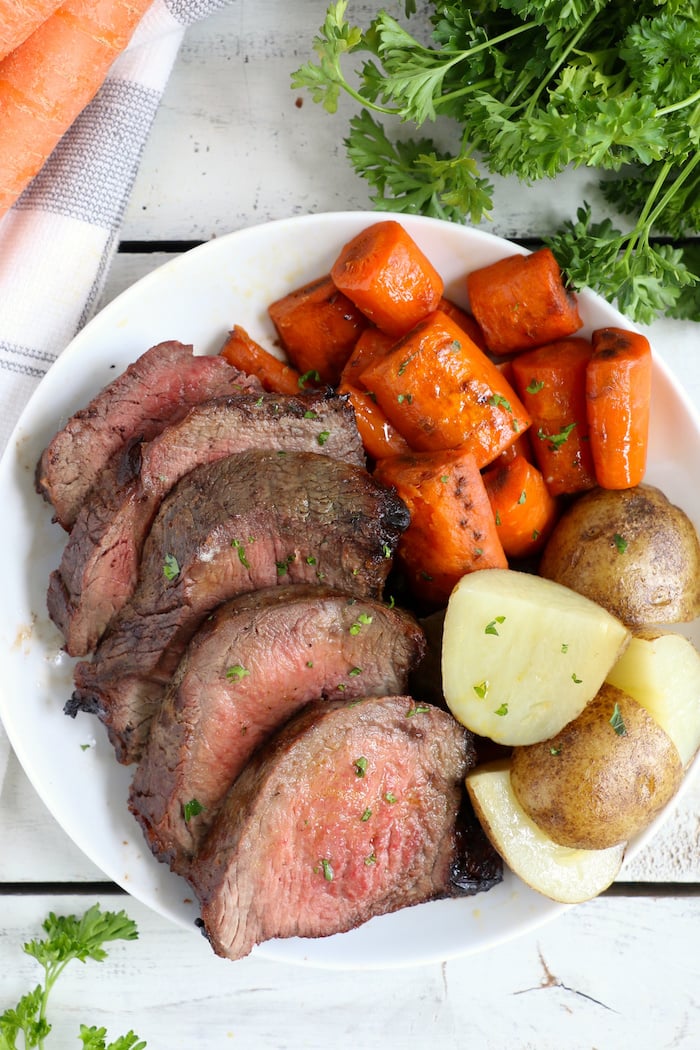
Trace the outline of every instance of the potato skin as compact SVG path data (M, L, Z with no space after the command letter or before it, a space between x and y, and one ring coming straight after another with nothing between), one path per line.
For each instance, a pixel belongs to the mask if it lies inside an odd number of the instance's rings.
M540 575L565 585L597 602L631 628L641 628L650 624L688 622L700 614L700 543L694 525L683 511L672 504L658 488L643 484L627 490L594 489L580 497L562 516L546 544L539 567Z
M683 774L681 759L673 742L642 706L621 690L606 683L581 714L551 740L514 749L511 766L511 781L514 793L528 816L558 844L572 848L603 849L627 841L650 823L673 796L680 785ZM617 733L611 722L616 703L624 725L625 735Z

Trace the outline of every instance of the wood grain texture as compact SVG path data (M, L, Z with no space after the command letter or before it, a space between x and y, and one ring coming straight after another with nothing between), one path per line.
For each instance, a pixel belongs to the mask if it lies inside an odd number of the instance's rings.
M599 899L566 912L559 920L503 946L472 957L388 972L326 971L271 963L255 956L233 963L215 958L200 935L175 928L127 897L104 897L99 903L110 910L124 909L139 924L139 940L109 945L109 959L102 963L72 964L56 987L49 1015L54 1025L49 1045L55 1050L74 1048L80 1022L105 1026L111 1039L132 1027L155 1050L234 1047L238 1050L377 1050L423 1050L432 1044L447 1050L477 1047L481 1050L615 1050L696 1050L698 1032L700 961L687 929L700 921L700 899ZM0 900L0 953L4 967L0 1005L10 1005L39 979L36 963L20 952L21 943L40 934L40 923L48 911L80 914L95 901L93 897L31 895Z

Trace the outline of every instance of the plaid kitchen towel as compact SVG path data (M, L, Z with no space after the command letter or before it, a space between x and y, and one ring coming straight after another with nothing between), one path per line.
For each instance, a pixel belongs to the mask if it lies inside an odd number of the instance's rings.
M125 52L115 61L99 93L64 136L36 178L0 222L0 454L4 451L14 426L32 392L59 354L90 316L99 297L117 244L119 229L145 143L187 25L228 5L232 0L155 0L142 20ZM0 722L0 787L4 778L9 746Z

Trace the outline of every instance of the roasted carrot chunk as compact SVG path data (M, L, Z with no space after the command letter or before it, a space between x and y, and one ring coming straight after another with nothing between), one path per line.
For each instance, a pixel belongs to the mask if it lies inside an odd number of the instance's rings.
M622 489L638 485L644 477L647 457L652 377L652 357L650 345L644 335L616 328L606 328L595 331L592 336L593 354L586 368L586 392L591 451L597 480L601 488Z
M266 391L287 394L297 394L315 385L311 382L307 382L296 369L276 357L251 338L244 328L235 324L219 353L231 364L246 374L257 376Z
M466 332L475 344L481 349L485 351L488 349L483 333L478 323L474 317L462 309L449 299L443 297L440 302L439 307L445 313L452 318L461 329Z
M438 307L443 291L443 281L428 259L401 224L393 220L386 220L369 226L344 246L331 271L333 282L379 329L396 338L402 336L427 315Z
M536 462L552 495L578 492L595 487L596 480L589 438L586 398L586 369L592 353L592 345L586 340L577 337L558 341L520 355L513 359L512 366L515 386L532 419L531 442Z
M415 596L430 606L438 607L445 604L454 586L464 574L478 569L507 567L507 560L500 541L491 506L476 460L470 453L455 450L402 455L380 461L376 466L375 476L385 484L394 486L410 510L411 522L399 541L397 553Z
M480 468L491 462L523 432L530 422L529 416L516 394L497 367L447 315L438 310L418 325L385 356L372 364L361 374L361 381L376 397L387 416L415 452L459 447L474 455Z
M341 382L347 382L353 385L358 383L361 373L375 360L386 355L393 346L396 340L374 327L369 327L361 333L354 348L343 369L341 376Z
M500 541L507 557L515 559L527 557L536 553L542 548L558 516L558 503L548 490L541 472L524 458L518 455L509 462L495 465L483 473L484 484L491 504Z
M284 349L292 363L302 375L317 372L322 383L337 385L343 368L353 349L359 336L368 324L366 317L334 285L328 274L295 290L269 305L268 313L275 326Z
M383 411L366 391L361 390L342 380L338 388L338 393L347 396L354 410L356 423L366 453L375 460L410 451L407 443L389 421Z
M525 350L568 337L582 327L575 294L565 289L559 265L550 249L544 248L530 254L508 256L488 266L472 271L467 277L467 287L471 309L484 335L488 349L495 354L508 354Z

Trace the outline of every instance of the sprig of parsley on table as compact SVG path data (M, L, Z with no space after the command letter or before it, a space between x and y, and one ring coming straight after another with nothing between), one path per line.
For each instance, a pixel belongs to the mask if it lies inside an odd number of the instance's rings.
M44 970L44 981L22 997L14 1009L9 1009L0 1015L0 1050L19 1050L18 1037L22 1035L24 1048L43 1048L51 1029L47 1016L47 1003L54 985L68 964L75 959L84 963L90 959L101 963L107 956L103 944L116 940L134 940L138 935L136 924L123 912L102 912L98 905L94 905L80 918L73 915L60 916L50 913L42 925L47 937L29 942L23 946L24 952L35 959ZM84 1050L142 1050L148 1045L131 1031L107 1045L105 1029L81 1025L80 1036Z
M620 230L608 215L596 220L587 201L548 241L574 288L592 287L637 321L649 322L661 313L700 320L700 274L695 247L674 247L658 240L665 235L681 242L700 232L700 10L699 0L434 0L429 18L431 40L422 43L383 9L364 31L346 21L347 0L332 3L313 46L318 62L309 61L293 74L292 87L309 89L313 99L335 114L342 91L363 107L352 119L345 143L352 165L374 190L373 202L385 210L432 215L449 220L480 222L493 207L491 175L515 176L526 184L555 176L568 167L588 166L600 171L602 196L625 223ZM419 128L439 117L450 119L459 129L459 147L452 152L438 149L431 137L407 138L404 131L391 138L386 121ZM407 0L406 15L415 13L415 2ZM342 67L345 61L356 64L348 75Z

